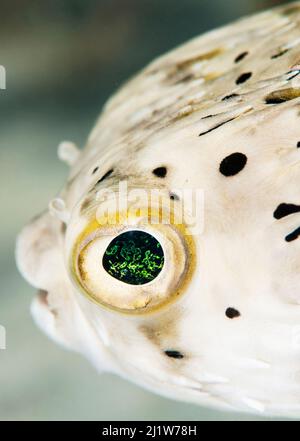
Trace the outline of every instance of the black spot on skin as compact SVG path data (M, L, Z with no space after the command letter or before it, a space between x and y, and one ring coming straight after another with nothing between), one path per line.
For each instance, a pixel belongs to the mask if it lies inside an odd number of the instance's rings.
M92 175L96 173L99 169L99 167L97 167L95 168L94 169L92 172Z
M300 140L297 144L297 148L300 148Z
M247 156L241 153L233 153L222 160L222 161L219 168L220 173L227 177L233 176L239 173L245 166L247 162Z
M275 219L282 219L282 218L292 214L300 212L300 206L298 205L283 203L281 204L280 204L274 212L274 214L273 214Z
M283 99L279 97L267 97L265 101L267 105L268 104L280 104L285 102L286 100Z
M229 122L234 120L236 118L231 118L227 120L222 122L211 128L199 134L199 136L201 136L205 135L222 126Z
M248 55L248 51L245 51L243 52L236 57L234 61L236 62L234 63L239 63L241 61Z
M300 227L298 228L294 231L285 237L285 239L287 242L291 242L297 239L300 235Z
M112 169L110 169L102 178L97 181L97 185L98 184L102 182L106 179L112 174L114 170Z
M167 173L167 168L163 166L162 167L158 167L153 170L153 174L158 177L161 178L162 178L166 177Z
M275 59L280 57L287 53L288 51L288 49L284 49L279 52L271 56L271 59Z
M173 201L178 201L180 199L179 196L174 193L170 193L170 199Z
M236 83L237 85L241 84L245 82L251 78L252 74L251 72L247 72L242 74L237 78Z
M166 355L171 358L179 359L183 359L184 357L184 355L180 352L176 350L166 350L164 351L165 355Z
M225 313L228 318L231 319L237 318L241 316L240 312L234 308L230 307L228 308L227 309Z
M223 100L221 101L225 101L239 96L238 94L234 93L227 95L221 99Z

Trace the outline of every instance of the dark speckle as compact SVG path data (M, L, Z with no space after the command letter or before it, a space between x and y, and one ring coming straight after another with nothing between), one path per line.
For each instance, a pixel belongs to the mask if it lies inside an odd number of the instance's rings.
M207 115L201 118L202 119L208 119L213 117L217 115L209 114L211 115Z
M223 121L220 123L212 127L207 130L204 130L206 131L200 133L199 136L202 136L207 134L211 132L216 129L220 128L221 127L229 122L233 121L236 118L230 118L230 119Z
M115 170L111 169L102 177L102 178L97 181L97 184L101 183L103 181L109 177L113 172Z
M240 312L234 308L230 307L228 308L227 309L225 313L227 318L232 319L237 318L241 316Z
M178 201L180 199L178 195L174 193L170 193L170 199L174 201Z
M297 148L300 148L300 140L297 144Z
M238 97L239 95L235 93L233 93L228 95L227 95L222 98L222 101L224 101L234 98Z
M171 358L179 359L183 359L184 357L184 355L180 352L176 350L166 350L164 351L165 355L166 355Z
M241 153L233 153L222 160L222 161L219 168L220 173L227 177L233 176L239 173L245 166L247 162L247 156Z
M287 53L288 51L287 47L286 49L284 49L271 56L271 59L275 59L280 57Z
M99 169L99 167L97 167L95 168L94 169L92 172L92 175L96 173Z
M237 85L241 84L245 82L251 78L252 74L251 72L247 72L242 74L237 78L236 83Z
M158 167L153 170L153 174L158 177L161 178L162 178L166 177L167 173L167 168L163 166L159 167Z
M241 61L248 55L248 51L245 51L243 52L236 57L234 61L236 62L234 63L239 63Z

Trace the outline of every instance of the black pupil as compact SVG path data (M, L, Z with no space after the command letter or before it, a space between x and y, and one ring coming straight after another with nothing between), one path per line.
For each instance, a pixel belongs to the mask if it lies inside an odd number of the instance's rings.
M133 285L142 285L150 282L156 278L163 268L164 262L164 253L161 245L155 237L143 231L135 230L123 233L116 237L108 246L103 257L103 267L111 276L125 283Z

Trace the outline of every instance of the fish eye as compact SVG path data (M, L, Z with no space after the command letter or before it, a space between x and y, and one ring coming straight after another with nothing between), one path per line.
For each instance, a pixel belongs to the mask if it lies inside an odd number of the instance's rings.
M112 240L105 252L102 261L103 266L107 273L116 279L131 285L144 285L153 281L158 276L162 269L164 264L164 253L160 242L153 236L145 231L133 230L121 234Z
M83 225L77 223L80 227L74 232L77 227L68 229L71 235L67 240L67 252L71 279L76 286L83 295L101 307L119 312L141 314L159 309L179 299L186 288L195 268L196 252L192 236L187 234L185 225L175 223L174 214L170 216L171 220L165 223L157 220L159 216L159 210L151 209L151 212L141 211L139 215L131 214L117 213L117 222L107 223L102 221L100 216L92 217ZM150 215L155 221L149 222Z

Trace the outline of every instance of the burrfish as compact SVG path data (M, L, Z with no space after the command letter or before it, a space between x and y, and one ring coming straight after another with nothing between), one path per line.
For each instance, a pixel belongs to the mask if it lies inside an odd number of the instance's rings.
M106 104L83 149L68 141L60 143L57 155L71 167L64 189L49 203L48 208L25 227L17 240L17 262L21 273L39 292L32 305L33 318L46 334L61 345L81 353L100 371L113 372L163 396L216 408L272 415L300 416L300 1L242 19L196 38L158 58L124 85Z

